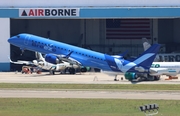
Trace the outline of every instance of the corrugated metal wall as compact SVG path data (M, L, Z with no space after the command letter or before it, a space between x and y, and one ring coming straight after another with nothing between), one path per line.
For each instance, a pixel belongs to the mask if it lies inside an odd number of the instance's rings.
M10 19L8 18L0 18L0 25L1 23L0 30L1 35L0 42L0 55L1 53L0 62L0 71L9 71L10 67L9 59L8 58L10 55L10 45L7 41L10 36L9 37L10 29Z

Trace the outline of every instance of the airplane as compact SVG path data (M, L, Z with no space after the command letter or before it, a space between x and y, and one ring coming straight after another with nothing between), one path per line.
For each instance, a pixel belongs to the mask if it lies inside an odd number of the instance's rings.
M157 56L156 56L154 61L157 62L179 62L180 60L180 53L176 53L172 52L174 53L158 53ZM142 38L143 45L144 51L148 49L151 45L149 41L145 38Z
M180 62L156 62L156 61L160 61L157 59L159 59L158 55L159 55L158 53L155 59L155 62L152 63L152 64L150 68L151 72L149 72L148 76L145 74L140 74L138 75L134 73L129 73L125 74L125 78L129 80L137 79L138 77L141 81L144 80L159 80L161 75L171 76L175 76L180 73ZM142 39L143 43L144 51L145 51L151 47L151 46L148 41L148 40L144 38Z
M164 75L171 76L175 76L180 73L180 62L153 62L152 66L151 67L152 70L157 71L154 73L150 73L150 75Z
M125 74L125 78L130 81L134 81L132 80L138 81L136 80L141 81L149 81L160 80L160 76L163 75L165 75L171 77L177 76L180 72L180 62L153 62L150 68L150 72L146 74L144 73L145 74L141 73L127 73Z
M67 72L65 71L68 70L70 74L75 74L75 69L79 68L78 67L77 65L71 65L70 63L63 61L62 62L58 64L54 64L47 62L46 62L41 53L37 52L35 52L35 53L37 60L29 61L25 61L19 60L16 62L12 61L9 57L10 62L16 64L20 64L32 66L36 66L40 69L48 70L52 76L53 74L54 76L55 72L59 72L63 73Z
M46 54L45 59L47 61L54 64L58 64L62 61L64 61L81 66L87 66L100 69L105 73L109 75L114 75L116 80L117 75L122 74L124 74L128 72L139 73L147 73L151 72L150 67L160 47L160 45L159 44L155 44L147 50L144 52L138 57L132 61L129 61L121 58L117 58L109 55L94 51L78 47L64 43L48 39L38 36L30 34L23 33L18 35L17 35L10 38L8 40L9 43L18 47L22 50L28 49L27 50L42 52L40 53ZM76 60L72 60L71 58L75 59ZM64 55L64 57L61 56Z
M138 73L132 72L130 73L128 72L124 74L125 79L129 80L130 81L151 81L160 80L160 76L163 75L165 75L171 77L178 76L176 75L180 74L180 62L153 62L151 66L150 71L149 73Z

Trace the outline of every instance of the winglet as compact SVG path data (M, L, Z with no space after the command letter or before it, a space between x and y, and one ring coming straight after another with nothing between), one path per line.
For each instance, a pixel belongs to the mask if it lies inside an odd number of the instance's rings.
M128 52L128 50L127 50L121 54L118 55L124 57Z

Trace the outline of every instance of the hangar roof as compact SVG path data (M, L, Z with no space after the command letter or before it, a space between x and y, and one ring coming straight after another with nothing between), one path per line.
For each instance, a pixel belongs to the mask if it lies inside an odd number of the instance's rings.
M87 0L89 1L83 0L50 0L52 1L46 0L37 0L33 1L27 0L1 0L0 3L0 7L3 8L22 8L32 7L36 8L43 7L50 7L48 8L57 7L176 7L180 6L180 1L178 0L170 0L172 1L166 0L162 0L164 1L158 0Z
M85 19L83 18L92 19L114 18L180 18L180 0L171 0L171 2L168 0L159 1L155 0L136 0L136 2L133 1L135 0L87 0L89 1L81 0L51 0L51 2L48 1L50 0L37 0L33 2L32 1L22 0L4 0L0 1L0 17L9 18L63 18L68 18Z

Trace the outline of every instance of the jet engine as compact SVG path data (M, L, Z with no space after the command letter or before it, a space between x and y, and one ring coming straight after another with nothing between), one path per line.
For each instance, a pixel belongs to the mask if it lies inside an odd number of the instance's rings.
M57 56L50 54L46 54L45 57L45 61L53 64L57 64L61 63L61 58L60 60Z
M129 72L125 73L124 77L125 75L125 79L129 80L130 81L134 80L132 79L137 79L138 77L139 76L135 73L127 73Z
M82 72L87 72L87 68L85 67L83 67L79 70Z

